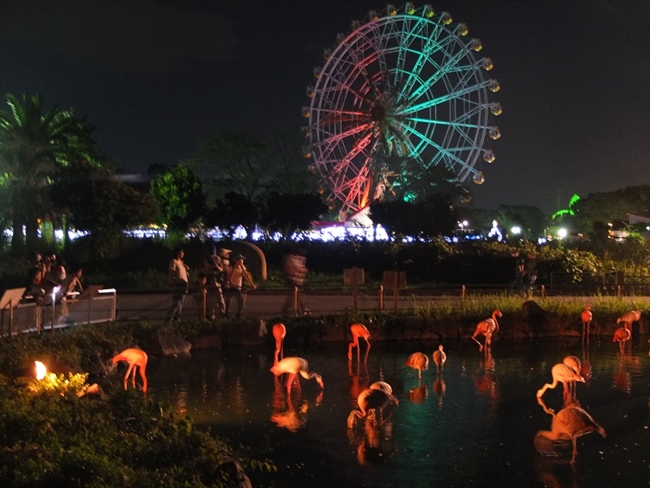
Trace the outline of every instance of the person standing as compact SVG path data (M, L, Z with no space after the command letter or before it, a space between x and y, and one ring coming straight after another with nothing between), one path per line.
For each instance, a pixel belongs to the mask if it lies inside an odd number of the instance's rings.
M203 261L201 271L205 275L207 282L207 316L212 319L216 318L216 314L215 305L221 314L225 313L225 302L222 289L222 283L224 279L225 273L221 258L217 253L216 247L212 246L211 252L207 253Z
M228 272L226 284L229 296L226 305L226 313L231 319L233 316L233 301L236 301L236 310L234 314L235 319L239 319L244 306L244 295L242 290L244 279L254 291L257 288L247 270L244 264L244 258L241 254L236 256L233 263Z
M188 290L189 276L189 267L183 262L184 252L182 248L175 249L175 257L170 261L169 268L169 280L173 289L172 296L172 305L168 313L168 321L180 321L183 304L185 296Z
M60 295L60 305L57 323L61 324L69 320L69 311L67 303L68 296L76 292L83 292L83 287L80 280L83 272L82 268L76 268L71 274L67 275L61 284Z

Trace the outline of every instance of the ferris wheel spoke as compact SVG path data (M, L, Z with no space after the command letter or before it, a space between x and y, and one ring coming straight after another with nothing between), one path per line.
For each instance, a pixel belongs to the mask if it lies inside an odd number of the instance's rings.
M434 148L438 151L440 155L446 157L446 159L462 166L464 166L466 163L456 155L454 151L450 150L449 148L445 148L412 127L404 125L404 129L420 139L422 141Z
M312 147L320 151L321 156L323 160L329 160L332 154L336 149L345 145L345 139L355 136L366 131L367 135L362 138L362 141L369 134L370 126L366 124L366 125L357 127L339 134L333 134ZM319 149L323 145L326 147Z
M406 107L398 114L403 115L407 115L411 113L422 111L444 103L447 103L453 100L462 99L467 95L476 92L485 88L489 85L489 81L479 84L465 87L456 91L426 101L414 106Z

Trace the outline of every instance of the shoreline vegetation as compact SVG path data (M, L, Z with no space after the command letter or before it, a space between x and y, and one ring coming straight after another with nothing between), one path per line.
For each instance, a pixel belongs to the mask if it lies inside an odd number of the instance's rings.
M171 400L145 398L140 390L122 390L122 377L110 363L110 358L125 347L139 347L153 355L176 354L178 350L266 345L273 348L272 323L281 322L287 326L287 340L306 345L322 342L351 341L349 326L357 322L365 323L374 341L429 340L442 342L469 341L477 323L499 309L503 314L495 341L527 337L531 340L581 336L580 313L589 302L593 313L592 336L611 336L617 326L616 319L633 308L642 310L641 321L632 325L634 336L649 334L650 298L577 297L561 301L525 301L516 297L490 296L465 300L461 306L444 305L399 312L351 312L334 316L283 317L263 322L257 319L173 323L157 322L110 323L71 327L67 329L15 336L0 340L0 412L0 480L3 486L165 486L230 486L227 472L234 480L238 467L250 475L257 470L274 472L273 460L252 458L244 447L234 448L211 431L195 426L193 420L174 413ZM30 378L35 360L43 361L57 377L48 388ZM100 386L100 395L78 395L95 382Z

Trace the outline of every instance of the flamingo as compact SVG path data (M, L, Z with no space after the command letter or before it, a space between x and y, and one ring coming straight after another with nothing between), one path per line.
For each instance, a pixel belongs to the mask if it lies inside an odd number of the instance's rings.
M554 389L560 381L564 386L564 395L567 396L567 383L574 381L575 382L584 382L584 378L570 367L561 363L553 366L551 370L552 378L553 379L552 383L546 383L542 388L537 391L536 395L538 398L542 397L545 392L548 388Z
M423 353L419 352L414 352L416 353L411 354L404 364L404 366L408 366L417 370L418 370L418 379L421 379L421 372L428 369L429 361L427 356Z
M358 323L349 326L352 334L352 341L349 345L348 352L348 359L352 360L352 349L356 347L358 355L360 353L360 349L359 338L364 338L368 346L366 355L371 347L370 342L369 344L370 333L365 325Z
M439 345L437 351L434 351L433 356L433 361L436 365L437 371L438 373L440 369L444 369L444 364L446 361L446 355L444 351L443 350L443 345Z
M124 389L127 390L128 377L132 372L132 384L135 389L136 386L136 370L138 371L143 381L143 385L142 389L143 393L147 393L148 383L146 373L146 366L148 361L148 357L146 353L140 349L134 348L127 348L112 358L112 363L115 364L121 361L126 361L128 365L127 371L124 377Z
M573 446L571 464L574 464L577 453L577 438L590 432L598 432L602 437L606 437L606 432L590 415L575 402L568 404L556 414L554 414L550 431L538 431L536 435L541 436L553 441L564 438L570 438Z
M575 356L570 355L565 357L562 364L566 365L570 368L576 373L582 376L582 367L580 359ZM568 381L568 387L569 393L574 399L575 395L576 382L574 381Z
M391 395L393 391L392 387L389 383L382 381L378 381L373 383L369 386L369 389L377 390L381 390L385 392L386 394Z
M378 409L382 411L384 407L391 403L399 406L399 402L397 398L392 395L380 389L371 389L369 388L361 392L357 399L359 410L354 409L350 413L347 420L348 428L354 428L357 418L362 419L367 418L371 410L374 412Z
M584 309L581 313L582 327L583 325L582 334L582 339L588 341L590 334L590 326L593 316L591 311L591 307L588 303Z
M304 378L308 380L312 378L315 378L321 389L324 389L324 384L321 377L318 373L312 372L310 374L308 363L305 359L298 357L286 357L270 368L270 370L276 377L287 372L289 375L286 385L289 393L295 381L299 390L301 389L300 383L297 376L299 374Z
M286 326L281 323L273 325L272 332L275 339L275 349L274 364L275 366L283 356L283 342L286 335Z
M477 335L482 334L485 336L485 346L487 347L491 346L491 338L493 333L498 332L499 328L499 325L497 321L497 317L503 317L502 313L498 310L494 310L491 318L486 319L480 322L477 326L472 338L479 346L479 351L483 351L484 347L476 338Z
M641 310L633 310L628 312L627 312L617 319L617 324L623 322L625 328L631 329L633 322L640 321L641 315Z
M612 342L619 342L620 353L623 355L624 353L625 342L631 339L631 332L626 326L624 327L618 328L615 332L613 337Z

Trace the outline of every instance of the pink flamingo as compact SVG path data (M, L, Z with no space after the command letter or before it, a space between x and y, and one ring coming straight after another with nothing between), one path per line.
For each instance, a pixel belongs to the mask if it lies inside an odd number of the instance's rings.
M545 392L548 388L554 389L559 382L563 383L564 389L564 396L567 397L568 395L567 383L574 381L584 383L584 378L572 368L564 364L556 364L551 368L552 379L553 379L552 383L547 383L539 390L538 390L536 395L538 398L542 397Z
M367 418L371 411L375 412L378 408L380 411L380 416L384 407L390 403L394 403L399 406L399 402L397 398L381 389L371 389L369 388L361 392L357 399L359 410L352 410L349 415L347 421L348 428L354 428L357 418L360 419Z
M286 335L286 326L281 323L273 325L272 332L275 339L275 348L274 365L277 365L278 361L283 358L283 342Z
M439 345L438 350L434 351L433 356L433 361L436 365L437 371L439 373L440 369L444 369L444 364L446 361L446 355L444 351L443 350L443 345Z
M429 361L427 356L423 353L419 352L415 352L405 361L404 365L418 370L418 379L421 379L421 372L428 369Z
M272 366L269 370L276 376L286 373L290 375L289 376L286 383L287 389L290 392L294 382L297 383L297 389L302 390L297 375L299 374L304 378L308 380L314 378L322 390L324 386L322 378L318 373L312 372L310 374L308 363L305 359L298 357L287 357Z
M480 322L477 326L472 338L479 346L479 351L483 351L484 347L476 338L477 335L482 334L485 336L485 347L491 347L491 342L492 334L499 331L499 325L497 320L497 316L502 318L502 313L498 310L494 310L491 318L486 319Z
M575 356L570 355L565 357L562 364L566 365L573 370L577 374L582 376L582 367L580 359ZM575 398L576 385L576 381L568 381L568 392L571 397Z
M631 338L631 332L627 326L627 322L625 322L626 326L624 327L618 328L615 332L613 337L612 342L619 342L619 346L621 355L625 355L624 354L625 343Z
M631 329L633 322L640 321L641 315L641 310L634 310L625 313L621 317L617 319L617 324L623 322L624 328Z
M112 363L115 364L121 361L126 361L128 365L127 371L124 377L124 389L127 390L128 378L132 372L132 384L135 389L136 386L136 371L138 371L143 381L143 385L142 389L143 393L147 393L148 383L146 373L146 366L148 361L148 357L146 353L140 349L134 348L127 348L112 358Z
M367 344L367 351L366 356L369 351L371 347L370 342L369 344L370 333L364 324L357 323L350 326L350 328L352 335L352 341L349 345L348 352L348 359L352 359L352 349L356 347L359 356L360 350L359 337L365 340Z
M582 339L588 341L590 334L590 326L593 316L591 311L591 307L588 303L584 309L581 313L582 327L583 325L582 334Z

